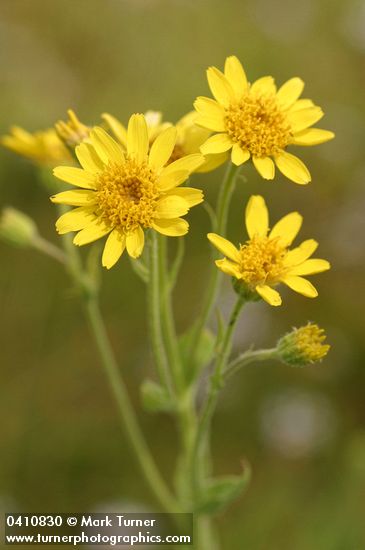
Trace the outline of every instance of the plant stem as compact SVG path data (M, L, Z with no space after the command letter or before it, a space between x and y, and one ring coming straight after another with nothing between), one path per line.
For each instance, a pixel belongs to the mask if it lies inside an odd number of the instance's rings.
M191 343L191 353L194 357L200 341L202 333L210 318L215 304L221 279L221 273L214 265L208 286L204 297L202 310L194 327L194 332ZM220 235L225 237L229 207L233 192L235 187L235 183L239 168L231 163L227 167L226 173L218 196L216 214L216 226L212 229Z
M255 362L259 362L271 359L278 359L277 348L270 348L272 349L254 350L250 350L242 354L230 363L228 365L226 370L224 374L224 380L227 380L243 367L250 364Z
M60 263L65 265L67 261L67 257L61 249L56 246L51 242L39 235L33 240L33 247L37 250L49 256L54 259Z

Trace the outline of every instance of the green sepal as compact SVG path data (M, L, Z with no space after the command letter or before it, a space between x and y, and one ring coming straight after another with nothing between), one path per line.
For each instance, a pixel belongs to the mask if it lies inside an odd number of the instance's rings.
M157 383L151 380L147 379L142 382L140 390L142 403L145 409L150 412L170 412L174 411L176 407L174 402L171 398L167 390Z
M251 469L248 463L245 462L242 474L238 476L224 476L211 480L203 490L194 509L196 513L207 514L212 515L220 512L227 508L233 501L239 498L246 489L249 483L251 476Z

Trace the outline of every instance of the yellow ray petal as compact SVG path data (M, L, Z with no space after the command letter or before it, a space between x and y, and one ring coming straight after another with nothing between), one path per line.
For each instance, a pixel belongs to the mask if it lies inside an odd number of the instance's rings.
M56 229L59 234L63 234L67 233L71 231L78 231L82 229L88 225L95 220L95 215L93 211L93 207L80 207L73 209L60 216L56 222Z
M271 158L267 157L253 157L252 159L255 167L261 176L265 179L270 180L274 179L275 173L275 165Z
M303 185L308 184L311 180L311 176L309 171L303 162L296 156L286 152L282 152L281 154L275 156L275 161L276 165L282 174L292 181L298 184Z
M126 235L126 246L128 254L133 258L138 258L141 254L143 250L144 246L144 231L139 225L135 230L130 233Z
M63 166L55 167L53 171L54 176L61 180L71 184L75 186L84 188L89 189L96 189L95 176L91 173L79 168Z
M225 64L225 68L224 72L227 79L231 85L235 94L237 100L239 100L246 91L248 83L246 75L241 63L236 56L230 56L226 58Z
M236 264L235 264L225 258L224 259L216 260L215 263L218 268L224 273L230 276L234 277L238 279L241 279L241 274Z
M94 241L104 236L110 232L112 228L104 222L99 219L96 219L83 229L77 233L73 240L73 243L78 246L84 245Z
M147 156L149 147L149 142L147 125L145 119L145 117L141 114L135 114L130 117L128 126L127 145L128 156L135 158L139 162L143 162L147 160Z
M81 189L76 189L78 190L73 190L61 192L51 197L51 201L56 204L63 204L73 206L90 206L95 203L95 192Z
M307 239L309 240L304 241L297 247L289 251L286 255L284 259L284 265L288 266L292 266L297 265L301 263L311 256L318 247L318 242L312 239Z
M96 173L103 170L104 166L103 162L101 160L95 151L92 145L84 142L75 147L75 152L78 159L82 167L87 171L91 173Z
M266 206L265 202L262 196L257 195L255 196L251 196L247 204L245 214L245 221L248 234L250 238L257 236L263 237L267 235L269 224L269 217L268 210Z
M312 100L308 99L299 99L289 108L290 112L293 112L308 108L313 107L315 106Z
M222 153L213 155L206 155L205 158L205 163L200 166L196 171L198 173L204 173L209 172L217 168L222 165L222 164L228 160L229 156L228 152L224 152L226 153Z
M188 232L189 226L188 222L180 217L175 219L164 220L162 219L158 220L154 220L152 224L153 229L164 235L169 236L183 236Z
M186 214L189 210L189 205L185 199L176 195L168 195L158 201L155 211L154 217L157 219L168 219L177 218Z
M223 254L228 258L236 262L240 262L240 255L238 249L228 240L215 233L209 233L207 236L210 242Z
M307 108L293 111L294 110L290 110L287 115L291 126L292 132L295 133L299 132L311 126L317 122L322 118L324 114L320 107L315 106Z
M250 158L250 154L248 150L244 150L236 143L235 143L232 148L231 157L232 162L234 165L239 166L246 162Z
M282 304L282 300L280 294L275 290L271 287L267 285L258 285L255 290L269 305L274 306L279 306Z
M99 127L95 127L90 133L90 137L93 145L100 158L106 163L111 161L119 163L124 161L124 154L122 149L120 145L108 134L103 129Z
M149 156L149 165L154 169L158 171L165 165L170 158L175 146L177 135L177 131L175 127L169 127L160 134L155 140L152 145L151 150Z
M217 119L215 118L205 116L201 115L198 114L195 120L195 124L198 126L211 131L220 132L225 131L225 124L218 123Z
M327 260L321 259L308 259L301 264L294 267L289 270L289 275L307 275L319 273L326 271L330 269L330 264Z
M181 170L179 171L171 171L161 174L158 184L161 191L167 191L173 189L187 180L190 174L187 170Z
M171 190L171 194L176 195L182 198L188 202L189 208L196 205L200 204L204 200L204 196L202 191L198 189L194 188L186 187L182 187Z
M297 133L292 137L291 143L295 145L308 146L316 145L324 143L334 138L335 134L331 131L315 128L310 128Z
M125 127L113 116L107 113L102 113L102 117L106 122L116 138L124 147L126 150L127 146L127 131Z
M214 100L210 98L203 97L199 97L194 101L194 106L197 112L204 118L210 119L213 123L214 128L208 128L216 131L221 132L225 132L224 114L224 110L222 106ZM196 117L195 123L198 119Z
M283 283L296 292L310 298L318 297L318 293L315 287L307 280L301 277L297 276L286 276L281 279Z
M276 238L280 238L280 243L284 246L289 246L293 241L297 235L301 227L303 219L301 215L297 212L293 212L288 214L279 220L274 226L271 231L269 236L271 239Z
M225 107L228 107L230 103L234 100L234 93L232 88L230 84L224 74L215 67L210 67L207 71L207 76L209 85L213 95L218 102Z
M186 172L189 174L193 172L202 165L204 164L205 160L204 156L199 153L195 153L181 158L173 162L167 166L162 169L160 178L161 180L175 172Z
M282 107L287 108L291 107L298 99L302 93L304 88L304 83L299 77L294 77L289 80L282 85L279 89L276 96Z
M222 153L229 150L233 145L231 138L225 133L219 133L221 134L216 134L210 137L200 148L201 152L204 154L213 154Z
M106 241L103 252L102 259L102 265L108 269L114 266L121 256L125 248L126 244L126 238L124 234L117 229L114 229L109 235Z
M251 92L256 93L268 95L274 95L276 92L276 86L273 77L269 76L265 76L260 78L253 83L251 87Z

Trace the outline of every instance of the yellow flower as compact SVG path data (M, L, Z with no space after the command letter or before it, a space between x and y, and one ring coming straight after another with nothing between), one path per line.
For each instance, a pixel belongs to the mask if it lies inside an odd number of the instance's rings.
M54 166L60 163L69 162L72 158L69 152L58 136L54 129L49 129L30 133L20 127L14 126L10 130L11 134L3 136L1 140L2 145L18 154L27 158L40 165L49 165Z
M73 110L69 109L67 112L70 119L66 122L59 120L55 125L56 130L59 136L68 146L73 147L79 144L88 139L90 131L90 127L86 126L80 121L76 115Z
M176 128L168 128L158 136L150 148L147 125L144 115L136 114L130 118L127 132L126 151L100 127L93 128L90 133L90 143L83 143L76 147L75 151L82 168L57 166L54 171L55 176L79 188L79 189L62 192L52 197L53 202L77 207L59 218L56 225L57 231L61 234L73 231L78 231L73 241L75 245L85 245L109 234L104 248L102 264L109 269L117 262L126 247L128 254L134 258L140 257L144 246L144 230L150 228L168 236L182 236L188 232L188 223L180 217L185 215L191 207L203 201L202 191L193 188L179 187L204 160L201 154L189 155L166 166L176 142Z
M298 366L300 367L320 361L326 356L331 346L323 343L326 338L324 330L319 328L317 324L309 323L307 325L299 328L294 328L293 331L282 337L278 342L277 349L280 359L287 364L291 366Z
M172 162L187 155L195 153L200 153L200 148L212 132L196 125L195 120L198 114L193 111L185 115L176 123L177 137L174 149L168 162ZM174 125L169 122L162 122L162 113L155 111L148 111L145 115L148 129L149 141L151 145L159 134L167 128ZM121 145L126 149L127 131L124 125L112 115L104 113L102 117ZM226 161L228 157L228 153L213 155L208 155L204 163L195 170L195 172L207 172L213 170Z
M301 276L323 272L330 268L329 262L322 259L309 259L318 246L317 242L312 239L306 240L290 251L289 247L299 232L302 222L302 216L296 212L290 213L277 222L269 233L269 215L264 199L260 196L252 196L247 204L245 218L246 226L249 239L239 249L226 239L214 233L208 234L208 238L217 249L227 257L215 262L219 269L237 280L239 290L253 298L259 295L272 306L281 306L281 298L279 294L273 287L282 282L295 291L307 297L314 298L319 294L313 285Z
M200 114L195 122L203 127L218 133L209 138L201 148L203 154L215 154L231 150L231 159L234 164L239 166L251 158L256 169L264 179L273 180L275 173L275 165L283 175L298 184L308 184L311 179L309 171L301 160L285 150L290 145L315 145L326 142L334 137L333 132L310 127L322 118L323 111L309 99L299 99L304 87L303 81L297 77L290 79L277 90L274 80L271 76L265 76L255 81L252 85L248 83L243 67L237 57L231 56L226 59L224 74L215 67L210 67L207 72L208 82L215 100L205 97L198 97L194 104L196 111Z

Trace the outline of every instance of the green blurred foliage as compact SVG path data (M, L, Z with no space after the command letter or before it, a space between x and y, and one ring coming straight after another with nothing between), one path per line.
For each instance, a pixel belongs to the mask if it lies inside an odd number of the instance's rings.
M364 208L365 204L364 123L364 98L365 6L360 0L277 0L59 0L2 0L0 4L1 134L13 123L32 130L50 126L72 106L84 122L96 122L105 110L126 121L131 113L152 109L163 110L166 119L174 121L191 109L195 96L209 93L204 72L208 65L222 66L226 56L234 53L242 60L251 80L272 73L279 84L296 74L306 81L305 95L323 107L326 114L321 126L336 131L336 141L299 152L312 171L313 183L304 189L279 176L272 182L263 182L250 166L244 167L248 182L239 181L234 198L229 233L231 238L243 241L243 208L250 193L263 193L274 221L294 208L302 211L305 221L300 237L320 240L319 256L330 259L334 269L315 278L320 297L312 301L288 292L280 310L261 304L250 305L243 316L236 344L238 349L253 343L270 347L286 330L312 320L326 328L333 348L323 364L299 371L271 363L246 369L224 392L214 424L215 467L218 474L239 474L242 457L254 466L250 490L218 521L225 550L358 550L365 547L363 505L365 489L364 388ZM1 319L0 452L0 504L4 509L38 511L78 511L127 507L127 502L153 506L120 431L119 424L78 301L60 267L31 251L20 251L1 245L0 294ZM146 328L143 284L134 276L126 257L110 272L103 274L102 306L113 344L137 407L141 380L153 373ZM55 210L37 179L35 167L2 149L0 167L1 205L11 205L33 216L44 236L57 243L54 227ZM209 248L205 235L210 226L204 209L198 207L190 214L191 230L186 240L188 254L174 295L180 331L194 318L206 278ZM170 475L177 444L174 426L165 415L139 414L151 445L166 475ZM195 186L203 186L208 202L214 202L223 171L194 177ZM227 281L221 305L225 313L232 300L232 291Z

